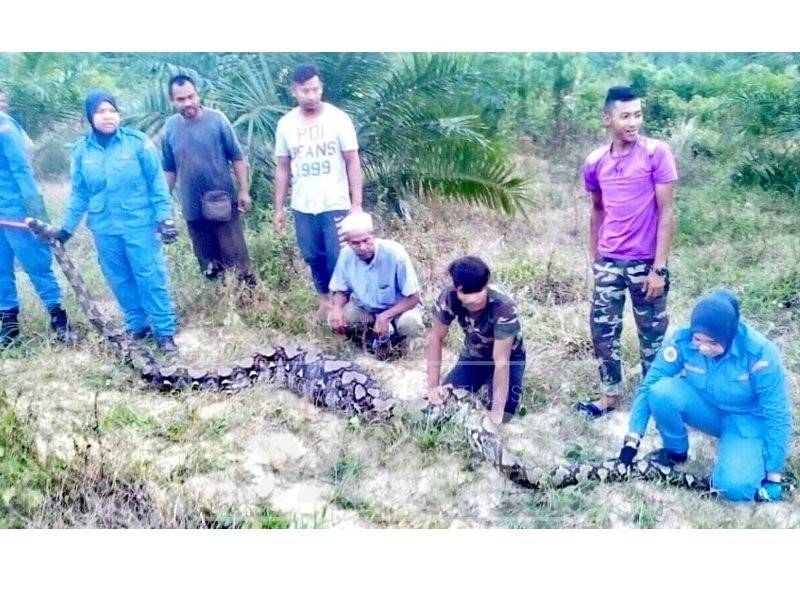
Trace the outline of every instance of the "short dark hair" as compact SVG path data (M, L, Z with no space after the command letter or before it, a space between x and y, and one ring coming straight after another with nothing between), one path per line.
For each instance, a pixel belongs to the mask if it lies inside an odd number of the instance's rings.
M296 67L291 74L291 81L295 84L301 84L316 76L317 77L321 78L320 72L316 66L312 64L304 64Z
M172 77L171 77L168 83L168 89L169 97L172 98L172 89L174 85L182 86L190 82L196 91L197 87L194 81L190 76L183 74L178 74Z
M609 112L611 111L615 102L620 101L625 102L635 100L640 98L640 95L633 88L626 86L616 86L609 89L606 96L604 106L604 111Z
M452 279L454 285L457 289L460 288L463 293L469 294L478 292L485 288L488 283L491 273L489 268L485 262L480 258L475 256L467 256L456 259L448 265L448 272Z

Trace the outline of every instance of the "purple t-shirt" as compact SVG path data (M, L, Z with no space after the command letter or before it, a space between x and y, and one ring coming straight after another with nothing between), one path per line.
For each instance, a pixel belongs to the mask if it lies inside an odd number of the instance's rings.
M672 182L678 179L675 161L669 146L663 142L639 136L632 148L624 155L611 155L611 144L604 145L590 154L583 166L584 185L588 192L601 191L605 216L598 235L598 252L600 256L625 260L650 259L655 257L657 228L659 214L655 192L655 184Z

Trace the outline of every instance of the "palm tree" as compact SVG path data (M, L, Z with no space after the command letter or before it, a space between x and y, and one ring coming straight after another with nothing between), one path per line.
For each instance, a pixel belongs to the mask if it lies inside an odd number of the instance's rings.
M278 119L294 105L288 93L290 68L301 62L313 61L320 69L325 86L325 98L350 114L356 127L365 175L365 197L368 202L383 202L402 213L412 200L435 196L459 202L489 207L511 213L524 209L527 200L525 179L517 174L511 160L511 149L487 109L487 90L491 90L491 76L479 70L472 55L440 54L391 55L380 53L329 53L310 55L296 54L229 54L213 60L194 60L192 65L199 81L204 82L204 102L222 110L231 120L250 153L255 177L264 187L262 193L271 197L274 139ZM140 109L131 122L156 135L169 112L163 88L166 70L171 73L181 69L181 55L135 57L140 66L131 71L157 73L160 87L141 93Z
M775 190L799 198L800 192L800 83L794 82L793 86L778 90L759 88L746 89L733 96L724 106L729 109L733 127L739 139L745 141L741 146L742 159L731 177L739 185L756 185L765 190Z
M22 53L9 53L0 55L0 87L9 95L12 105L11 114L21 122L30 136L34 138L58 125L74 119L82 114L83 96L91 81L103 78L93 54L27 52Z

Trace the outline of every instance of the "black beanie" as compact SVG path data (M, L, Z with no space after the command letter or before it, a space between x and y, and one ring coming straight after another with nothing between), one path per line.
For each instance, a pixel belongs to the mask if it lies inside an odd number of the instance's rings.
M708 336L729 350L738 330L739 320L739 302L735 295L728 290L723 289L717 291L702 299L696 304L691 313L691 333L701 333Z

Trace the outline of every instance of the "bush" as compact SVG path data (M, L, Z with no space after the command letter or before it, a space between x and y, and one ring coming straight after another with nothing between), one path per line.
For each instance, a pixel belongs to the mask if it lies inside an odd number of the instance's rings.
M790 195L796 199L800 193L800 152L795 144L787 144L777 148L758 147L745 153L743 160L736 168L731 177L733 184L740 186L755 186L767 191L774 191Z
M69 175L71 158L68 145L59 140L51 138L36 146L33 158L33 166L36 178L51 181L62 179Z

